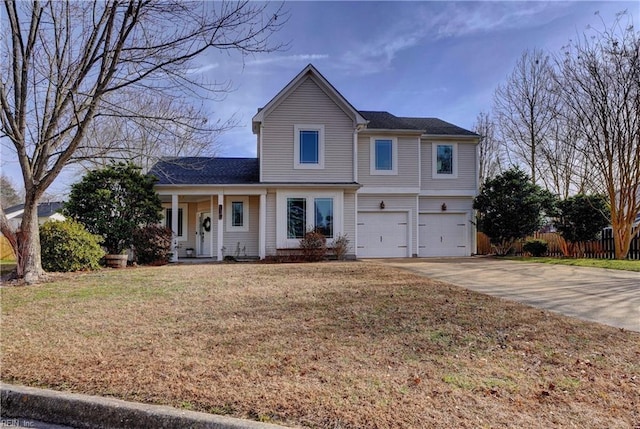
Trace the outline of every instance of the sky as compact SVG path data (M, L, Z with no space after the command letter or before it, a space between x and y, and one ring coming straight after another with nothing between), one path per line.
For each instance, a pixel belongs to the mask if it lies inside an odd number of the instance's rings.
M251 130L251 120L258 108L263 106L308 64L312 63L357 110L383 110L399 116L436 117L471 130L479 112L490 112L495 88L506 80L524 50L538 48L555 55L571 39L575 39L591 26L601 29L603 20L609 26L618 12L626 10L636 26L640 13L640 2L591 1L571 2L486 2L482 1L454 2L415 1L411 2L285 2L289 18L283 28L273 36L273 43L287 43L287 48L278 52L248 56L210 52L201 57L198 70L212 80L230 83L233 89L222 101L212 101L205 104L212 122L235 118L237 126L217 138L218 155L232 157L256 157L256 139ZM21 182L15 157L3 144L1 168L17 185ZM70 170L52 185L50 194L61 195L78 177Z

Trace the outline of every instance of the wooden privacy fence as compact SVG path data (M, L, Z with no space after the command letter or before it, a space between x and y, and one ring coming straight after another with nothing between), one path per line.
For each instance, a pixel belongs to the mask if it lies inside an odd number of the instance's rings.
M524 255L522 247L525 241L529 239L540 239L548 242L548 249L547 256L558 257L565 257L570 256L575 257L599 259L615 259L614 242L611 228L602 231L602 238L599 240L578 243L574 245L569 245L559 233L535 233L524 240L516 242L512 251L517 255ZM478 231L477 238L477 254L482 255L486 255L494 253L488 236ZM632 240L628 255L628 259L633 260L640 260L640 234Z

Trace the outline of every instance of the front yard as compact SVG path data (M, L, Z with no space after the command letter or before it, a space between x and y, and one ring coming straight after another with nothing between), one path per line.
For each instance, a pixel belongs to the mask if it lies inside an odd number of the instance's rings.
M627 428L640 424L640 334L572 319L432 281L402 271L364 262L343 263L178 265L55 276L53 282L33 287L2 287L1 379L6 382L149 402L288 425L321 428L513 427L556 427Z

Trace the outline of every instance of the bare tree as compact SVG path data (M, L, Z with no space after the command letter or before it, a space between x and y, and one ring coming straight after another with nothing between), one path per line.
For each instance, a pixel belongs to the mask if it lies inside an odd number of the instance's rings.
M548 138L540 144L540 177L546 189L564 199L573 194L587 191L591 176L588 168L588 160L576 149L580 136L576 127L569 119L562 115L560 110L555 120L551 125Z
M479 182L484 183L487 179L491 179L503 171L503 160L502 147L495 131L495 123L489 114L484 112L480 112L477 117L473 129L480 137L478 146L479 176Z
M127 105L116 104L119 94L128 91L172 98L187 91L190 95L203 94L207 96L224 91L226 87L211 83L192 71L196 65L193 60L209 49L246 54L271 51L280 47L269 43L269 37L285 22L280 9L268 3L255 3L247 1L187 2L175 1L119 0L22 2L4 1L7 30L6 46L0 53L0 138L9 140L21 167L25 191L25 209L20 229L14 232L8 223L4 211L0 210L0 229L14 248L17 259L17 274L28 283L36 281L42 274L37 216L38 200L59 174L74 158L78 149L83 143L96 116L104 111L118 112L123 117L131 117L131 111Z
M146 172L162 157L197 156L215 156L218 151L217 136L235 125L234 119L212 123L208 120L205 113L181 98L157 98L145 93L119 95L117 104L112 102L98 114L87 131L86 137L72 158L90 169L107 165L112 161L123 161L132 162ZM126 106L127 116L123 117L123 105ZM114 103L118 108L112 109Z
M540 146L549 135L551 126L555 117L556 106L558 99L556 92L551 90L554 83L553 72L548 56L541 50L526 50L518 61L512 73L505 84L498 87L494 95L494 113L499 124L502 137L511 157L518 163L529 168L533 184L537 182L537 174L540 170L539 162Z
M612 26L608 27L603 23L603 31L593 29L566 46L562 57L557 58L557 66L559 70L558 83L569 114L581 135L577 147L590 162L590 166L597 175L599 190L609 197L616 259L626 258L632 237L640 231L640 225L634 225L634 221L640 210L640 33L633 28L630 18L624 19L626 13L620 13Z

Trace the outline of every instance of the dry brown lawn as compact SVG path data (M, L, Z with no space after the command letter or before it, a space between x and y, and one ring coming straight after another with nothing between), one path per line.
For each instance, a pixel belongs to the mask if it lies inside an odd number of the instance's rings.
M368 262L275 265L250 264L185 265L103 271L54 277L52 282L32 287L2 287L1 379L6 382L154 403L296 426L319 428L633 428L640 424L640 334L573 319L480 294Z

